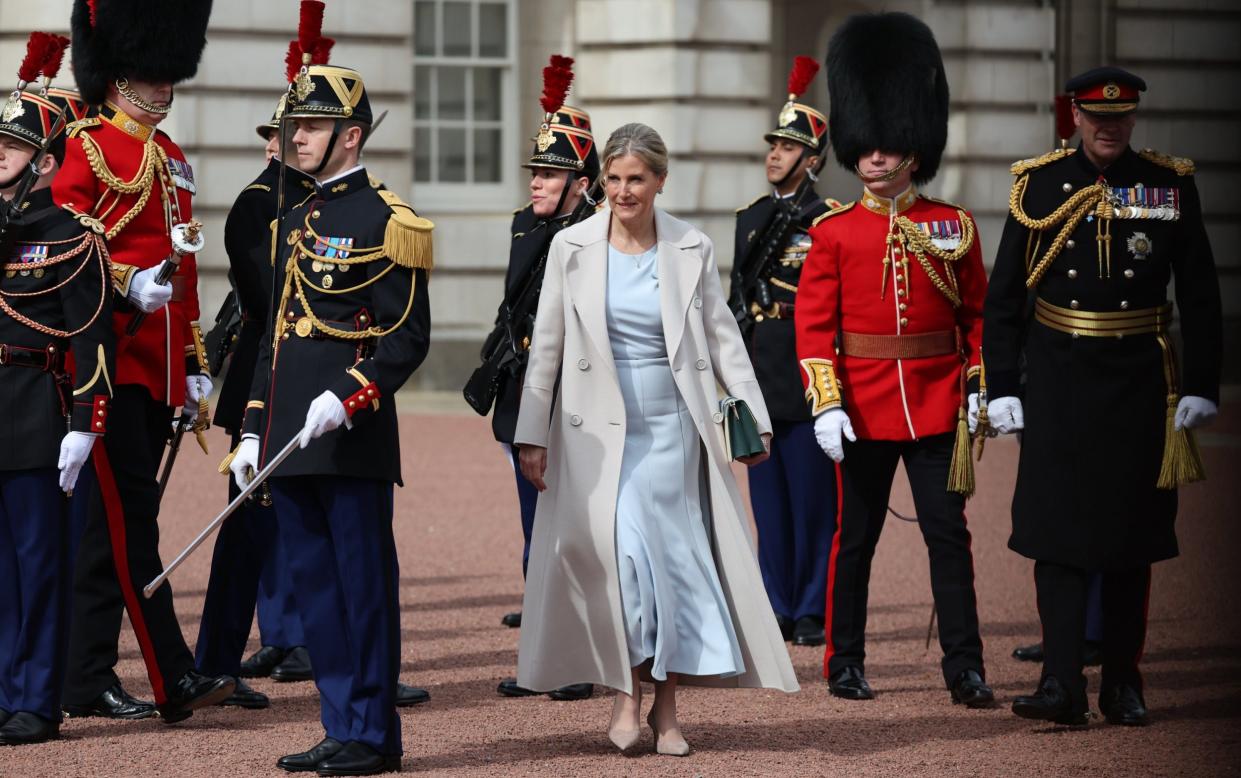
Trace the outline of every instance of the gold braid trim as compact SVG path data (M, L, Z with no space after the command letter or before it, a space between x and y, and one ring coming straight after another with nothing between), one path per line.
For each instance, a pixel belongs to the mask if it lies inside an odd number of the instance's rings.
M92 260L97 257L103 271L108 266L110 259L103 237L93 233L87 233L82 237L80 245L50 261L38 263L27 263L26 268L59 264L80 254L84 254L81 264L64 280L50 287L32 292L21 293L13 292L0 292L0 310L21 324L50 337L64 339L71 338L85 331L98 319L109 293L109 274L101 271L100 296L95 311L84 324L74 330L61 330L47 326L25 316L13 308L8 302L8 298L26 298L40 296L59 290L79 276Z
M152 158L164 159L164 153L161 147L149 139L145 145L142 161L134 178L128 181L119 178L108 166L96 142L88 135L81 135L83 151L94 174L104 186L120 194L139 194L137 201L105 234L109 241L122 231L145 207L151 195L157 167Z
M1174 170L1178 176L1194 175L1195 171L1195 163L1191 159L1169 155L1147 148L1138 152L1140 157L1155 164Z
M1076 148L1065 148L1063 149L1057 149L1037 157L1018 161L1012 164L1010 168L1011 173L1015 176L1020 176L1030 171L1071 155L1076 152Z
M1010 192L1009 210L1018 223L1032 231L1041 231L1054 226L1061 226L1059 231L1041 259L1033 263L1027 260L1027 266L1031 268L1026 283L1027 288L1034 289L1063 248L1066 241L1084 218L1098 207L1105 197L1105 185L1098 183L1078 190L1047 217L1035 219L1026 214L1022 205L1023 196L1028 183L1028 175L1023 175L1016 180Z
M386 329L376 326L371 326L359 331L344 330L329 326L320 320L314 313L308 302L301 280L300 270L292 276L307 317L316 329L332 337L344 340L358 340L370 338L381 338L395 331L403 325L412 310L416 289L416 275L411 275L411 288L407 305L400 319L391 327ZM290 262L295 264L296 260L292 257ZM288 287L286 283L286 292Z
M953 265L969 253L976 239L976 228L973 222L963 210L957 209L957 215L962 227L962 237L960 245L956 249L949 251L935 246L931 238L906 216L897 217L894 224L901 236L902 242L906 251L912 251L923 270L936 288L950 303L954 308L960 307L962 303L959 293L957 281ZM940 276L927 257L928 253L944 263L945 276Z
M384 255L400 266L408 268L420 268L429 271L433 269L433 243L432 236L434 225L431 221L419 216L391 190L377 190L377 194L393 212L386 225L382 250Z
M842 404L840 384L832 361L828 359L816 358L801 359L801 366L808 376L808 384L805 394L812 416L816 416L832 408L839 408Z

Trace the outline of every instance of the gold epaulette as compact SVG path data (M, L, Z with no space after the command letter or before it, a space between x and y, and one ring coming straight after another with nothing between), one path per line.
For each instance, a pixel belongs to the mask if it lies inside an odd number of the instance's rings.
M1052 151L1040 156L1015 162L1010 168L1011 174L1015 176L1021 175L1031 170L1036 169L1076 153L1076 148L1063 148Z
M255 190L267 192L271 192L271 187L267 185L259 183L252 183L243 189L243 192L248 191Z
M816 226L823 221L828 218L838 214L843 213L849 210L855 205L856 201L843 204L840 204L823 214L817 217L812 223L812 227Z
M1195 164L1191 159L1169 155L1147 148L1138 152L1140 157L1150 162L1175 171L1178 176L1194 175L1195 171Z
M384 182L381 180L368 173L368 181L370 186L374 189L378 190L384 188Z
M766 193L755 198L745 205L736 209L735 212L740 213L752 207L760 201L771 196L771 193Z
M513 210L511 214L512 216L516 216L519 214L532 204L532 201L527 201L527 203Z
M964 206L942 199L930 196L920 192L919 191L918 196L927 201L952 208L959 211L964 211L968 210Z
M392 211L384 235L383 253L395 263L403 267L424 269L430 271L433 267L433 252L432 233L435 225L429 220L417 215L411 206L404 202L396 193L389 190L377 190L376 192L382 200Z
M102 123L98 117L90 117L72 122L66 125L66 129L67 137L75 137L82 131L98 126Z

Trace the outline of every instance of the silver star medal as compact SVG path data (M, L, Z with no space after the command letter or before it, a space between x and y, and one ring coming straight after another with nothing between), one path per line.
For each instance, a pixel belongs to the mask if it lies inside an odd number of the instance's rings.
M1135 260L1146 260L1152 252L1153 247L1150 238L1143 232L1136 232L1128 238L1126 243L1128 251L1132 254Z

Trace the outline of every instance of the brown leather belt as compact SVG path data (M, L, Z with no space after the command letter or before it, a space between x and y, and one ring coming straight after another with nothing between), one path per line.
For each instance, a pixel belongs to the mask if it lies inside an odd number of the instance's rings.
M1139 334L1160 333L1167 329L1173 317L1171 303L1166 303L1158 307L1110 312L1083 311L1059 307L1038 298L1036 302L1035 317L1038 322L1052 329L1078 337L1120 337Z
M7 367L11 366L36 369L45 372L59 372L63 369L64 361L63 353L53 345L40 349L4 344L0 344L0 366Z
M916 359L947 355L957 353L956 331L949 330L905 335L884 335L841 332L841 353L848 356L875 359Z

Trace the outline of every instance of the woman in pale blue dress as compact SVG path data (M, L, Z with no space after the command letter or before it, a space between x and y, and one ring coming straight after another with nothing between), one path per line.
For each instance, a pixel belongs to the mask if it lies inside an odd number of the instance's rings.
M721 585L704 517L702 443L690 412L677 387L670 364L662 318L654 200L668 171L666 151L657 133L645 125L630 124L615 131L603 153L604 182L612 213L608 242L605 306L609 342L624 405L626 425L615 511L615 542L624 628L634 693L617 692L608 736L623 751L639 740L641 677L655 682L655 701L647 720L655 732L657 752L685 756L689 751L676 719L675 692L679 675L729 677L746 672L728 601ZM521 449L522 473L541 489L546 465L546 448L524 445ZM767 458L762 454L740 460L751 465Z

